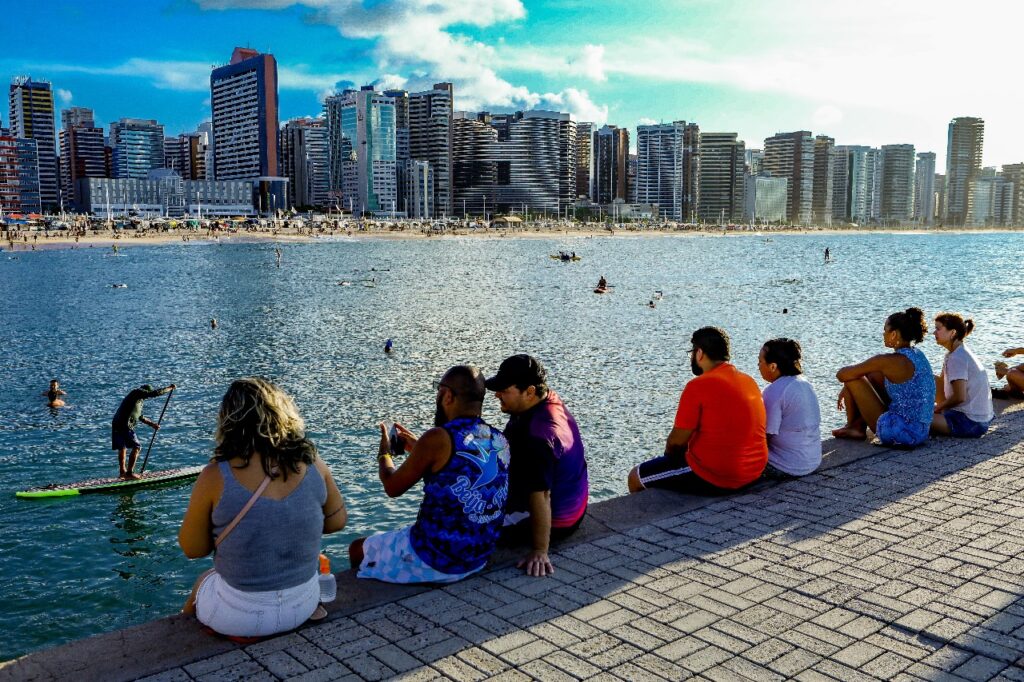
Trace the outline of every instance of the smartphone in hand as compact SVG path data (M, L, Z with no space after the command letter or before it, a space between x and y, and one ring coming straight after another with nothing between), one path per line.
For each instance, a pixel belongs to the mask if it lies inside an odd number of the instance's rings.
M392 457L402 456L405 451L405 443L394 422L385 419L384 424L389 436L389 451Z

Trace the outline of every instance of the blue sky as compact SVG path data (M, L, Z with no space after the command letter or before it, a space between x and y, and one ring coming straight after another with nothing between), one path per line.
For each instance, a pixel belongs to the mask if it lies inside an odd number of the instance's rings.
M5 23L19 28L5 33L0 79L27 73L53 82L60 104L92 107L102 125L123 116L158 118L171 134L190 129L209 117L208 76L212 64L226 63L235 44L272 52L279 62L281 118L318 114L323 96L348 84L378 83L418 90L442 79L455 82L457 109L498 111L520 108L546 108L572 112L576 118L635 128L639 122L694 120L705 130L737 132L753 148L774 132L805 129L835 137L838 144L912 143L921 151L935 151L944 167L947 122L956 115L975 115L986 119L985 164L1024 162L1024 142L1020 122L1024 97L1013 76L1023 10L1012 0L968 7L953 0L861 0L857 3L828 0L683 0L638 2L634 0L300 0L45 0L5 4Z

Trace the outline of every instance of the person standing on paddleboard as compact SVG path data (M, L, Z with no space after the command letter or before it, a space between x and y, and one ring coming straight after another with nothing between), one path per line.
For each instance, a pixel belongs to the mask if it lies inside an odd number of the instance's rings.
M141 478L133 470L141 448L141 444L134 430L139 421L159 431L160 425L142 416L144 401L166 394L175 389L175 384L171 384L166 387L154 390L149 384L145 384L133 390L123 399L112 420L112 450L118 450L119 478L129 480Z

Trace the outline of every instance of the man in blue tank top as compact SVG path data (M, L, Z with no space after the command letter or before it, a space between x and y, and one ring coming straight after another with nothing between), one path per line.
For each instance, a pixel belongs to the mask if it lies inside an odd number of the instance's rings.
M423 480L424 495L416 521L412 526L355 540L349 548L351 566L358 569L358 577L397 583L447 583L457 581L482 569L493 551L503 523L508 486L509 447L502 433L482 420L481 413L485 390L483 374L475 367L462 365L451 368L435 385L436 397L435 426L418 438L402 425L396 424L408 456L398 469L394 465L388 431L382 423L379 450L377 456L379 477L389 497L398 497Z

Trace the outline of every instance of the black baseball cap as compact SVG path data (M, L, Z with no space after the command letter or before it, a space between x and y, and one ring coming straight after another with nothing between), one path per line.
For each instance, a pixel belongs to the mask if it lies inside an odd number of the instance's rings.
M519 354L508 357L502 362L496 375L486 380L485 385L487 389L494 391L502 390L513 385L524 387L529 386L534 386L546 383L546 371L541 362L528 354Z

